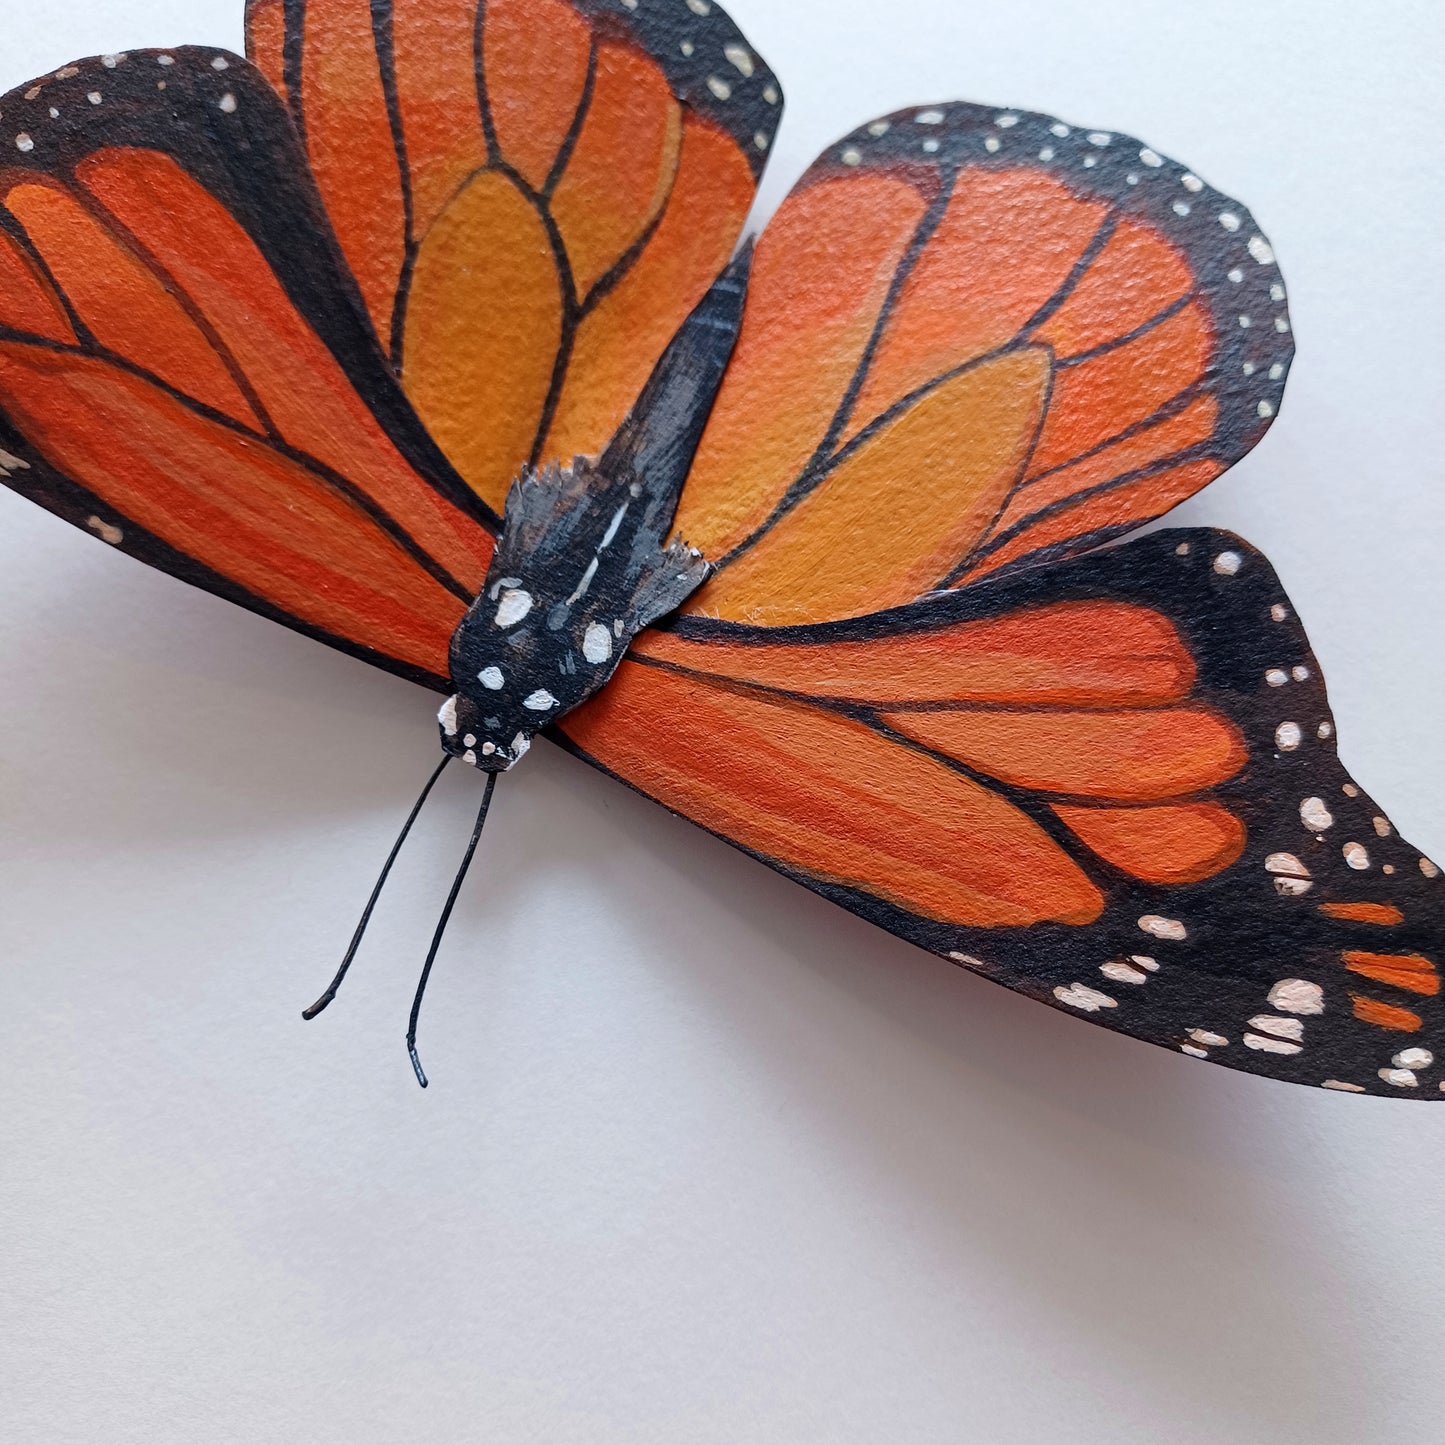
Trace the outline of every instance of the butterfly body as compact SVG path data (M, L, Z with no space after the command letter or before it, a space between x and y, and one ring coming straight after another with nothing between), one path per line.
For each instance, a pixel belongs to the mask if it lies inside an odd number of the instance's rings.
M679 539L668 540L677 503L738 335L751 253L746 252L724 272L676 334L613 442L596 463L585 457L522 472L509 491L502 528L484 586L453 635L449 654L454 691L438 714L444 751L484 771L506 771L527 752L533 734L594 695L609 681L635 635L678 607L707 580L710 568L700 552Z

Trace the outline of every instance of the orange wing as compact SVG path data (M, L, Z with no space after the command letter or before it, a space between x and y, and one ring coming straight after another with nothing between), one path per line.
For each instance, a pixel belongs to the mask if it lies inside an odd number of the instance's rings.
M685 618L639 639L607 689L559 724L567 745L641 791L888 930L1029 995L1136 1036L1249 1071L1364 1093L1440 1092L1445 1030L1439 983L1445 908L1437 867L1404 842L1340 766L1319 668L1274 574L1260 555L1227 533L1168 531L1104 552L852 621L777 629Z
M1245 209L1134 139L1078 129L1048 117L958 104L897 114L865 127L821 157L793 191L759 242L744 330L680 509L679 528L721 568L693 609L718 618L774 625L862 615L989 573L1070 553L1138 527L1203 486L1255 445L1277 410L1292 352L1284 293L1271 248Z
M565 743L634 787L888 930L1029 995L1151 1041L1258 1073L1359 1092L1439 1091L1445 1020L1438 997L1443 905L1435 865L1409 848L1339 766L1319 669L1267 562L1234 537L1174 531L1068 561L1165 511L1247 452L1277 412L1292 348L1274 252L1243 208L1138 142L1017 113L954 105L893 116L861 130L812 167L759 241L742 336L683 498L678 526L719 568L677 621L639 639L606 691L559 724Z
M358 296L337 254L288 119L264 78L241 58L215 50L185 49L85 60L0 101L17 145L0 174L0 461L9 485L129 553L404 675L435 684L445 677L449 636L485 573L492 547L487 517L416 421L375 345Z
M781 95L773 75L718 6L698 0L339 0L248 0L249 52L287 98L335 230L403 386L434 438L481 498L497 512L521 464L600 451L635 399L665 345L726 262L738 238L781 113Z

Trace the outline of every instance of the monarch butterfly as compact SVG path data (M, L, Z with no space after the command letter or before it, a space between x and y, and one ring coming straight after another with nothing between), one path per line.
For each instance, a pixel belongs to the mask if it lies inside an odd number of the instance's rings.
M1034 114L959 103L902 111L858 128L808 169L750 251L734 252L782 111L778 80L713 0L249 0L247 57L191 46L82 60L0 99L0 466L9 485L118 549L442 694L443 754L397 843L453 755L488 773L478 822L428 954L407 1037L413 1060L420 998L493 791L536 732L894 934L1040 1001L1197 1058L1343 1092L1442 1098L1438 874L1341 769L1317 661L1269 563L1236 536L1201 528L1130 535L1215 478L1256 444L1278 411L1293 352L1286 296L1273 248L1246 209L1140 141Z

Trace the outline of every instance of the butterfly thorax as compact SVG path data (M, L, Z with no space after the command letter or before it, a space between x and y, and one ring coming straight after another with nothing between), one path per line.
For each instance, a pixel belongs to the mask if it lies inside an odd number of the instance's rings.
M664 353L632 411L600 459L524 469L509 493L501 531L483 587L451 639L450 668L454 692L439 712L444 750L485 771L506 771L527 751L532 736L605 686L637 632L672 612L706 580L710 567L697 550L670 536L681 491L737 338L751 250L730 266L695 309Z
M610 477L581 457L566 469L553 464L540 472L526 471L510 490L504 527L483 589L452 638L451 673L455 691L438 714L445 750L486 771L505 771L526 752L533 734L597 692L611 677L632 639L645 627L676 608L707 579L709 568L702 555L679 540L665 541L675 505L628 474Z

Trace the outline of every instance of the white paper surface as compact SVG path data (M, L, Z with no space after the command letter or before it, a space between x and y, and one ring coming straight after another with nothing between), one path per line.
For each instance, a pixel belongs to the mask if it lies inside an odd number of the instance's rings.
M1313 1093L1209 1068L1046 1011L892 940L545 746L506 782L434 980L422 1037L433 1088L417 1090L401 1044L414 977L464 839L480 778L449 777L414 836L341 1001L316 1024L298 1018L332 970L383 855L435 757L434 698L118 556L7 492L0 510L0 1434L45 1445L443 1441L802 1445L806 1442L1332 1445L1445 1439L1445 1108ZM765 213L819 148L873 113L955 96L1029 107L1139 135L1250 205L1275 241L1290 288L1300 353L1282 417L1259 451L1176 516L1235 528L1270 554L1306 621L1330 683L1345 760L1414 843L1445 856L1440 619L1445 610L1441 218L1445 213L1445 12L1432 1L1012 0L733 0L732 12L787 85L790 110L761 203ZM0 87L86 54L186 40L240 46L240 0L0 0Z

